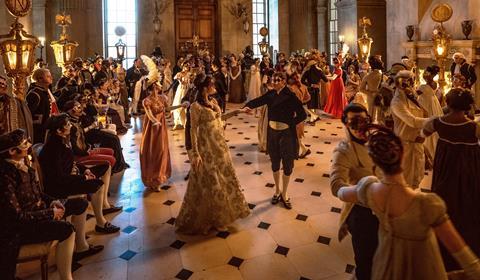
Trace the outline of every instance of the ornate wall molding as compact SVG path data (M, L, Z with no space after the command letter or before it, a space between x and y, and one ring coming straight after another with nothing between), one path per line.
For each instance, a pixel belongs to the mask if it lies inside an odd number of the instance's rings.
M464 54L468 63L476 64L479 59L480 61L480 40L452 40L449 49L449 57L453 56L454 52L460 52ZM421 59L428 59L435 60L433 53L432 46L432 41L418 41L414 42L404 42L402 45L405 50L406 55L417 62Z

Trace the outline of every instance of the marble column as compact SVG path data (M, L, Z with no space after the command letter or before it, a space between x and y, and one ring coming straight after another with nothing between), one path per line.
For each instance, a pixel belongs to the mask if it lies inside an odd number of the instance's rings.
M357 0L344 0L336 3L337 8L338 25L338 35L343 35L345 38L345 43L349 48L351 53L357 53L357 40L361 33L359 33L357 28L358 24L358 19L362 15L357 15L358 11Z
M162 20L161 30L159 34L155 33L153 25L153 20L155 16L155 7L153 0L139 2L137 15L143 15L137 17L138 29L137 33L138 39L138 46L137 51L139 55L144 54L150 54L156 46L159 46L164 54L169 60L174 61L175 55L175 25L174 4L171 0L169 5L163 13L159 15L161 22Z
M243 30L242 19L235 19L228 11L226 7L227 4L230 4L231 0L218 0L218 4L217 9L219 9L218 18L218 24L220 24L220 29L221 35L217 38L221 41L219 45L220 49L219 54L224 55L229 53L233 53L238 54L242 52L247 45L252 45L253 41L253 27L252 25L253 19L250 11L249 15L250 27L250 31L246 34ZM248 0L249 1L243 1L251 11L252 1Z
M310 0L297 0L293 1L290 1L289 10L290 48L290 52L303 49L306 50L317 46L315 30L316 28L316 23L313 21L315 10L313 7L313 2Z
M321 51L327 51L328 49L328 0L317 0L317 4L316 8L317 12L317 41L318 49Z
M278 2L278 7L279 29L279 52L291 53L290 52L290 17L291 13L289 9L289 2L294 0L282 0Z

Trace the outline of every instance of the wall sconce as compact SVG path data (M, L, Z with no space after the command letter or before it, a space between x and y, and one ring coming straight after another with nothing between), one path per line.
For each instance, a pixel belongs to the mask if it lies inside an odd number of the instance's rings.
M125 53L127 45L120 39L119 40L115 45L116 50L117 54L117 59L120 63L121 62L123 61L125 57Z
M62 29L59 40L54 41L50 44L54 51L56 63L63 71L65 66L71 64L74 58L76 49L79 45L77 42L68 39L68 35L66 32L68 26L72 24L70 15L64 13L56 16L56 24L60 26Z
M340 34L338 38L339 40L339 51L343 51L343 47L345 42L345 36Z
M40 37L38 38L40 42L40 45L39 43L38 47L40 50L40 60L43 60L43 50L45 46L45 37Z
M11 26L10 32L4 35L0 35L0 51L7 76L13 79L14 88L14 92L19 98L24 99L24 97L26 86L26 77L31 74L34 64L34 53L39 41L36 37L27 33L23 28L24 27L19 21L19 17L23 17L29 13L31 6L31 0L24 1L24 5L15 5L11 4L11 1L6 1L7 10L15 17L15 21Z
M433 53L440 69L438 82L440 87L443 89L446 85L445 76L445 62L449 53L449 47L451 38L442 23L449 20L453 14L453 10L450 5L446 4L439 4L432 10L431 17L434 21L440 23L439 25L436 25L432 33Z
M114 31L115 33L119 38L119 40L115 45L117 56L117 62L118 60L121 64L125 58L125 56L127 44L122 41L121 37L126 34L126 29L122 26L117 26Z
M248 17L249 15L247 5L246 3L238 2L231 2L233 3L225 4L225 7L230 13L232 15L238 20L238 19L242 18L243 31L247 34L249 33L250 29L250 23Z
M161 1L155 0L154 5L155 3L155 15L153 21L153 25L154 31L157 35L161 32L162 22L160 18L160 15L163 14L170 4L170 2L168 1Z
M362 37L357 40L360 56L361 54L361 59L364 63L365 62L367 61L369 56L370 56L371 46L373 42L373 39L369 37L367 33L366 28L371 26L372 24L370 19L366 17L362 17L359 21L359 26L363 28L363 32Z
M269 44L266 39L266 35L267 36L269 32L267 27L263 27L259 30L259 34L263 36L263 37L262 41L258 43L259 48L260 52L262 55L266 55L269 51Z

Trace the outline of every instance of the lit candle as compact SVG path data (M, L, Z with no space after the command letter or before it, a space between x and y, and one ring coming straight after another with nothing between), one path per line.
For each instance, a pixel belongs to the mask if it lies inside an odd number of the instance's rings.
M45 42L45 37L39 37L40 45L43 46L44 46Z

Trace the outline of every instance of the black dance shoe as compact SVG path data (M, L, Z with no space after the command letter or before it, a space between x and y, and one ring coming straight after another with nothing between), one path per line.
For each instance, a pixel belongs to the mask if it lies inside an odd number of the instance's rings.
M88 250L80 252L75 252L74 251L72 260L75 262L77 262L87 257L94 255L98 253L104 249L104 246L102 245L90 245Z
M105 227L101 227L97 225L95 227L95 231L99 233L102 233L109 234L118 232L120 229L120 227L115 226L110 223L111 222L106 222L104 226Z
M299 156L299 159L303 159L310 154L311 154L311 150L309 148L304 154Z
M121 211L123 210L123 206L112 206L112 207L105 209L102 210L102 214L105 215L112 213Z
M281 194L274 194L271 200L271 204L275 205L276 204L278 203L281 197Z
M289 210L292 209L292 205L289 197L286 201L283 197L284 196L281 196L281 200L285 208Z

